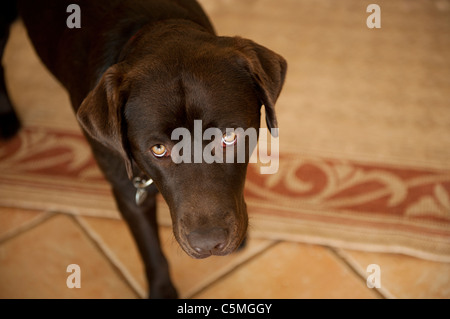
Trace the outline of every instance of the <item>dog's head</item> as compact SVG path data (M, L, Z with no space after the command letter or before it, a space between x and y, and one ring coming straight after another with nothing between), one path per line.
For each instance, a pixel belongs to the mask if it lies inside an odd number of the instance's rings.
M245 237L248 223L246 206L243 195L247 164L251 153L256 144L239 132L251 129L258 131L260 124L260 109L264 104L268 129L278 127L274 107L284 81L286 70L286 62L281 56L249 40L236 37L218 37L200 32L195 36L180 34L156 45L154 35L140 35L121 62L110 67L79 108L77 115L84 130L98 141L115 150L123 157L129 177L133 177L133 162L144 173L153 179L169 206L173 223L174 235L184 250L192 257L201 258L213 255L224 255L234 251ZM245 143L245 156L243 160L237 159L237 147ZM211 164L204 156L215 159ZM238 128L242 131L229 131Z

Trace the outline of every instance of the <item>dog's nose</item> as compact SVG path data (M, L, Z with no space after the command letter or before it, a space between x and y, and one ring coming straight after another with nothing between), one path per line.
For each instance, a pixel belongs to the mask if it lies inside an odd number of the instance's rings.
M228 240L228 231L223 228L213 227L215 228L201 229L193 231L187 235L188 241L191 247L196 251L201 254L209 254L211 255L218 254L227 246Z

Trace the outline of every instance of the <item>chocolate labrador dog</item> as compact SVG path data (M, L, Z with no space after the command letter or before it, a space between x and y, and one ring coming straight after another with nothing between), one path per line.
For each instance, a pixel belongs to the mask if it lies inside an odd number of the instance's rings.
M235 152L234 145L246 142L246 137L227 128L259 129L261 106L265 107L267 128L278 128L274 105L282 88L287 67L286 62L280 55L252 41L238 37L223 37L217 36L207 16L195 0L22 0L14 1L8 0L1 3L1 54L7 41L9 26L18 15L22 18L35 49L42 61L67 90L74 110L100 168L111 185L118 208L131 230L145 264L151 298L174 298L178 295L170 278L168 264L160 248L156 218L156 195L159 190L167 202L170 210L175 238L186 253L195 258L229 254L237 249L246 237L248 219L243 193L248 159L254 145L247 145L245 161L207 163L203 161L182 162L175 161L173 156L176 143L173 137L174 130L181 128L192 134L196 123L203 132L209 128L219 129L222 135L220 148L214 148L212 152ZM0 126L3 138L14 135L20 125L7 93L2 72L0 90ZM203 148L212 141L201 140L199 145ZM186 155L189 150L183 149L177 156Z

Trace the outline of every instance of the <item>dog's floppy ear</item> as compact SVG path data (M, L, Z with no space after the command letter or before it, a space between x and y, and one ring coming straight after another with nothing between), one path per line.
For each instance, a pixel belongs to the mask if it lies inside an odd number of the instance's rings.
M123 77L123 72L119 64L116 64L107 69L99 82L83 101L77 112L77 118L83 129L93 138L109 148L115 150L123 157L128 176L131 180L133 176L131 159L127 150L126 139L125 126L123 114L123 107L125 103L125 97L121 89Z
M287 63L285 59L276 53L250 40L235 37L235 44L238 50L241 54L240 58L244 60L240 61L251 75L256 87L257 93L262 103L265 107L266 115L266 121L268 129L278 128L278 124L274 106L283 86L287 69ZM278 130L271 130L272 134L277 138Z

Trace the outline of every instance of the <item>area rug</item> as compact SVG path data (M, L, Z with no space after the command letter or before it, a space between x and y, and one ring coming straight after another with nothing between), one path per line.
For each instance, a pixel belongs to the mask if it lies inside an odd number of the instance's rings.
M327 245L332 247L400 253L443 262L450 262L450 63L450 1L379 1L382 17L380 30L369 29L366 24L368 3L357 1L302 1L284 0L276 3L268 0L243 1L231 0L212 1L201 1L212 18L219 34L245 36L265 45L281 54L287 59L289 67L286 83L276 107L280 128L278 173L265 175L260 173L260 164L249 164L245 190L250 222L250 236ZM9 89L25 127L14 139L0 144L0 206L25 208L120 219L107 183L103 179L71 111L66 94L36 58L21 23L15 23L4 60ZM159 220L163 225L171 225L167 206L160 197Z

